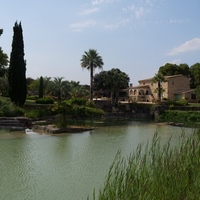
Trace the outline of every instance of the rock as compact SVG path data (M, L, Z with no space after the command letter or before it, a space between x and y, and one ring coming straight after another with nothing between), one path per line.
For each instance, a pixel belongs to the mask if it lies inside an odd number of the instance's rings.
M33 131L37 132L41 132L53 134L68 133L74 133L87 131L92 130L95 128L89 127L85 127L73 126L69 126L65 128L59 128L55 125L53 124L49 124L51 125L34 125L33 127Z

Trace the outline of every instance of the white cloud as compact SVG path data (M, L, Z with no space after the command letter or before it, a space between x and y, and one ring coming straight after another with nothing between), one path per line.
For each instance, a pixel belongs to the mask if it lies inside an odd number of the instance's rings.
M138 18L139 18L145 14L149 12L148 9L145 8L141 6L141 7L136 8L134 12L137 19Z
M118 28L118 24L107 24L106 26L105 24L105 29L114 30Z
M92 0L92 4L94 5L98 5L104 3L110 3L114 2L118 2L121 0Z
M182 20L172 19L171 18L170 23L175 24L176 24L179 23L177 24L189 22L188 18L187 20Z
M86 20L88 21L78 22L80 23L75 23L70 25L69 28L74 30L77 31L81 31L86 28L94 27L96 24L97 23L93 20Z
M164 66L166 63L179 64L183 61L180 59L175 59L177 60L170 61L165 63Z
M151 6L153 6L154 0L141 0L142 3L145 3Z
M99 11L99 9L97 8L92 8L94 9L89 9L85 10L79 14L83 15L88 15Z
M128 11L132 13L133 13L133 14L137 19L148 13L149 13L149 6L137 6L133 4L131 5L126 8L122 8L122 9L124 12L128 12Z
M200 38L193 38L192 40L188 41L187 41L183 44L178 47L172 49L167 55L177 55L177 54L189 52L194 51L200 50Z
M117 23L113 24L109 24L105 25L105 28L110 30L114 30L120 27L124 26L130 22L130 20L128 19L123 19L121 20Z

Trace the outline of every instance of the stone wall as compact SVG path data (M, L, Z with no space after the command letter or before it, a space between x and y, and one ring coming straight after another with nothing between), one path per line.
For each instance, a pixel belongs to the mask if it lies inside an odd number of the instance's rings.
M0 128L5 128L18 129L22 129L31 128L32 124L31 120L29 118L23 117L0 117Z

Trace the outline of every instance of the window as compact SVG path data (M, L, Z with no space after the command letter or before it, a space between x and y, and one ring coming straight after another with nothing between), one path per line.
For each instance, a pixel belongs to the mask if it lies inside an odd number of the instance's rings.
M191 94L191 99L195 100L196 98L196 94Z
M139 95L144 95L144 91L142 90L140 90L139 93Z

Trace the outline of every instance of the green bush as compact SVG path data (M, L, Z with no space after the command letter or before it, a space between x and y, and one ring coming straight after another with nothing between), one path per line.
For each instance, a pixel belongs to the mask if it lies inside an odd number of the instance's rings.
M52 109L55 113L65 115L71 116L75 118L90 117L102 115L104 114L103 110L96 108L95 109L95 104L92 102L88 102L84 99L80 98L75 98L77 99L63 100L63 101L59 103L55 103L53 108Z
M103 110L95 108L93 108L85 106L73 106L71 110L70 115L72 115L74 117L92 117L102 115L104 114Z
M73 98L69 100L69 103L72 105L77 105L81 106L86 105L86 99L82 98Z
M88 100L85 105L88 107L95 108L96 106L94 102L95 101Z
M5 98L0 98L0 117L8 117L23 116L25 111L23 110L25 109L15 106L9 99Z
M85 115L88 116L97 116L105 114L104 113L104 111L100 109L89 107L85 107Z
M167 105L174 106L187 106L188 105L188 101L184 99L180 99L182 100L170 101L168 99L167 104Z
M40 104L54 104L54 102L53 98L49 97L42 97L44 98L40 98L35 101L35 103Z
M136 199L145 200L149 200L153 199L157 200L161 200L195 199L199 199L200 195L200 134L196 132L187 137L183 134L180 138L180 143L175 146L170 146L171 140L162 145L156 133L151 143L144 145L138 145L137 150L130 155L127 159L123 158L119 152L110 168L103 188L99 190L98 195L94 189L93 199L106 200L132 200Z
M38 97L36 96L32 96L28 95L27 98L27 100L37 100Z
M29 118L38 119L39 118L43 118L47 116L51 115L51 111L48 109L44 110L46 109L33 109L35 110L30 110L26 111L25 116Z
M171 110L167 110L163 112L159 117L159 121L163 121L172 122L170 121L177 122L199 122L200 120L200 112L191 111L187 111Z

